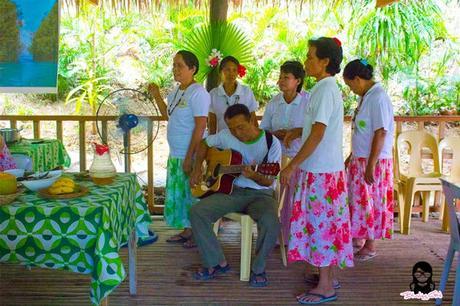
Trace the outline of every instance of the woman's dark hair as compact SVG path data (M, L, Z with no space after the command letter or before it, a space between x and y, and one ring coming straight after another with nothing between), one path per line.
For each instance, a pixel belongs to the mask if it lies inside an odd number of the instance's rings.
M326 68L326 72L332 75L334 75L340 72L340 65L342 61L343 57L343 51L337 39L326 37L321 37L317 39L313 39L308 41L309 46L316 47L316 55L319 59L323 59L328 58L330 62Z
M195 55L195 54L189 51L185 50L181 50L176 53L180 55L181 55L185 63L189 69L196 68L194 74L195 76L198 72L199 68L199 63L198 59Z
M360 77L361 79L370 80L373 78L373 66L369 64L366 60L362 59L357 59L348 63L345 67L343 72L343 76L345 79L352 80L356 78L354 77Z
M281 73L289 73L293 74L295 78L300 80L300 82L298 86L297 87L296 91L299 92L301 91L303 86L305 75L305 71L303 65L298 61L285 61L280 68Z
M220 73L228 62L231 62L238 66L239 66L240 63L239 62L235 57L231 56L225 56L221 61L219 67L219 69Z
M244 115L244 117L248 120L246 121L250 121L251 117L250 111L249 111L248 107L243 104L235 104L228 107L224 114L224 118L225 120L230 119L238 115Z

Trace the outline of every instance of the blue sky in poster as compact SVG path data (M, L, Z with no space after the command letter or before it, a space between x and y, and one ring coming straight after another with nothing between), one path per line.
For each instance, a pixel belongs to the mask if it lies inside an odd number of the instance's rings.
M21 25L20 30L20 38L23 46L19 58L19 62L13 63L0 63L0 87L55 87L57 75L57 62L34 62L32 56L29 50L34 32L36 32L44 18L46 17L57 0L12 0L13 3L16 4L18 12L18 18Z

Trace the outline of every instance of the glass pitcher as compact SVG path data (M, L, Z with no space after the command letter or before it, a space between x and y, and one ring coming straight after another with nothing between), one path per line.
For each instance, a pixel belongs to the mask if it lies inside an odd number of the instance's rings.
M116 175L116 169L111 159L110 155L110 151L108 145L103 144L91 143L94 151L94 157L93 161L89 170L90 175L94 183L98 185L103 185L112 184L113 180Z

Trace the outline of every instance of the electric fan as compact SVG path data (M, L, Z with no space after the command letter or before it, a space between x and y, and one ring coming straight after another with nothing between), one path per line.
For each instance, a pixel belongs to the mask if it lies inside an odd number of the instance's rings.
M124 155L125 172L129 172L128 165L129 155L141 152L148 148L152 143L158 134L159 128L159 121L154 121L149 117L161 115L157 107L145 93L135 89L124 88L112 92L106 96L99 106L96 115L96 121L97 131L102 141Z
M148 148L153 142L158 134L160 124L158 120L153 121L151 117L154 116L160 117L160 113L157 107L145 93L135 89L124 88L112 92L106 96L99 106L96 115L96 124L98 133L103 143L108 145L124 155L124 163L125 173L129 172L129 155L141 152ZM147 238L143 237L138 239L138 246L141 246L153 243L158 239L157 235L149 229L147 234Z

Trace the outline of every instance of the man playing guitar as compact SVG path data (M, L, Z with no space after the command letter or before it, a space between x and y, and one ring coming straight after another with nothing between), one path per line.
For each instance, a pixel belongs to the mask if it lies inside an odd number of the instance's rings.
M277 202L274 197L274 178L257 173L248 165L234 182L232 194L214 193L202 199L190 209L190 216L194 238L199 250L204 267L193 275L196 280L208 280L213 278L218 274L226 273L229 268L222 249L212 228L212 224L229 212L240 212L249 214L251 218L257 222L258 230L255 258L252 262L250 285L256 287L265 287L268 282L265 273L265 260L275 245L279 234L280 226L277 213ZM244 104L234 104L227 109L224 116L228 128L208 137L200 144L189 183L193 187L201 182L202 176L202 164L205 158L209 147L217 147L221 149L232 149L241 153L243 160L243 164L279 163L281 159L281 144L276 138L255 126L251 123L249 110Z

